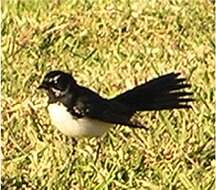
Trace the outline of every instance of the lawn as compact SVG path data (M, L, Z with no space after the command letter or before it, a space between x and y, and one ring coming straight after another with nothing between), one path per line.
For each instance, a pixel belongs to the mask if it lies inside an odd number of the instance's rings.
M102 0L97 1L89 0L33 0L29 1L21 0L3 0L2 5L2 23L1 27L2 41L1 99L2 111L2 128L1 132L2 160L1 186L3 190L23 189L72 190L108 190L112 189L149 190L165 189L174 190L209 190L215 188L215 176L214 125L215 121L214 70L215 49L214 28L214 6L210 0L154 0L120 1ZM149 129L148 131L140 129L131 129L125 126L116 126L101 138L86 138L78 139L78 144L74 149L69 140L51 125L46 109L47 96L37 89L45 72L58 69L72 73L78 83L98 92L103 97L110 98L133 87L157 76L173 71L182 73L192 85L191 89L196 100L192 105L192 110L180 110L153 112L144 112L140 114L140 119ZM97 160L96 152L99 140L102 146Z

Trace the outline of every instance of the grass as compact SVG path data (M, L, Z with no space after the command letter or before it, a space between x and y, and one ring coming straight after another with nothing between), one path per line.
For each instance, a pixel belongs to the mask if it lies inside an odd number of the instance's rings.
M3 161L2 166L2 189L69 189L73 190L92 189L96 190L121 189L168 189L209 190L215 188L214 169L216 165L214 147L215 100L214 93L214 47L214 7L210 0L179 0L125 1L59 0L34 0L30 1L18 0L4 0L2 4L2 25L1 29L2 39L2 142ZM102 146L99 158L95 163L97 139L79 139L75 155L72 155L72 146L68 143L68 139L51 125L45 108L46 102L46 96L36 89L45 73L52 69L59 69L71 72L79 83L96 91L105 97L112 97L147 80L162 74L174 71L180 71L192 85L192 90L196 99L191 110L179 110L142 113L141 118L151 130L147 131L117 126L101 139Z

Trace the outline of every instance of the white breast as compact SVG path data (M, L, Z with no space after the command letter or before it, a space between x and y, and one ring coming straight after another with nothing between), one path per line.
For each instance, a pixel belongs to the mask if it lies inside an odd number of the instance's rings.
M75 118L67 111L66 107L61 104L56 103L54 104L49 104L48 109L49 114L52 122L54 126L58 128L62 133L68 136L75 137L79 137L86 136L91 137L96 136L100 136L106 132L112 125L104 122L88 118Z

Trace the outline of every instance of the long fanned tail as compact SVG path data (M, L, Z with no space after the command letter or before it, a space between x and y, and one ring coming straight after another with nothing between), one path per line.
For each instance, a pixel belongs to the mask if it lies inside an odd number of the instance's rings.
M136 111L160 110L178 108L176 109L185 108L190 108L189 102L193 101L192 94L191 92L187 92L184 90L190 87L190 85L186 83L186 78L180 78L180 73L171 73L159 77L149 81L145 83L123 93L110 100L112 101L119 102L126 105L132 107L130 108Z

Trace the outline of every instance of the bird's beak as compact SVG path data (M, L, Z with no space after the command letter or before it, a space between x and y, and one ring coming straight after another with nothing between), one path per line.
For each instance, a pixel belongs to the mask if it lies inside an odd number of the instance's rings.
M46 83L43 82L36 88L41 89L48 89L48 87Z
M43 89L44 88L42 84L38 86L37 89Z

